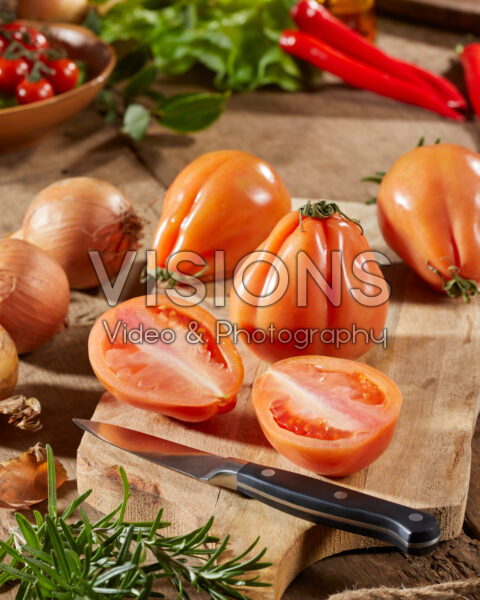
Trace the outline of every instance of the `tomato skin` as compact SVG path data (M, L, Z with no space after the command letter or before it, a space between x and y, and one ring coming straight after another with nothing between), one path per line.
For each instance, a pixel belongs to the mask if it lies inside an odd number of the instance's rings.
M28 50L43 50L49 48L49 43L45 35L35 28L26 26L17 22L13 22L7 24L1 25L0 28L7 32L7 38L9 34L13 40L19 42L22 46Z
M391 248L425 281L433 288L440 291L444 287L441 277L427 268L427 261L441 273L447 281L452 279L448 269L451 265L458 266L460 277L480 281L480 231L477 224L480 220L480 155L462 146L451 144L437 144L416 148L399 158L385 176L380 187L377 199L377 212L379 224L385 239Z
M0 56L5 51L8 45L8 43L5 37L1 35L0 36Z
M183 421L194 422L204 421L216 415L228 412L235 407L237 394L241 387L244 373L242 360L231 339L223 336L217 345L214 339L216 324L214 316L199 306L179 307L166 296L160 294L157 299L157 308L146 306L146 297L133 298L109 310L98 319L91 331L88 344L90 362L97 377L107 390L120 400L146 410L160 413ZM124 348L125 344L113 345L106 334L105 322L113 332L121 314L127 311L137 315L147 323L156 310L166 311L173 323L177 319L181 321L195 321L211 340L209 352L214 359L226 367L222 375L218 370L218 378L222 377L222 398L211 395L202 396L200 387L194 395L190 388L187 393L178 388L180 377L174 369L168 372L159 368L156 374L160 388L152 391L141 387L131 375L121 376L113 372L106 358L107 351L113 348ZM193 374L193 366L187 355L185 359L185 369L189 369Z
M299 355L319 354L354 359L364 354L373 343L372 336L358 335L354 343L344 343L337 345L328 342L328 335L322 340L318 332L342 329L353 330L354 324L357 329L372 330L376 339L381 337L388 313L388 294L384 294L380 306L365 306L357 301L349 291L357 287L367 295L374 296L378 294L378 287L374 286L374 278L388 289L378 263L369 263L369 284L361 282L352 272L352 265L357 263L357 256L364 252L370 252L370 248L358 225L335 214L325 219L303 217L301 225L297 210L285 216L277 225L259 248L262 252L257 261L243 273L237 271L230 296L230 313L231 321L251 334L258 330L268 332L272 323L277 331L286 330L293 335L300 329L312 334L306 345L297 343L292 337L291 343L282 343L275 334L272 341L269 333L263 343L248 343L249 349L264 361L272 362ZM326 279L330 283L332 252L342 250L343 261L341 297L337 298L338 306L334 306L319 287L312 281L308 282L304 306L300 305L296 281L299 277L298 258L302 253L306 254ZM288 285L282 297L268 306L260 306L248 299L248 293L261 298L263 291L275 287L276 273L268 256L276 255L284 264L288 273Z
M29 71L29 66L27 61L23 58L19 58L11 60L4 57L0 57L0 91L11 94L15 92L17 86L25 77Z
M290 210L291 203L289 193L279 176L268 163L245 152L237 151L217 151L200 156L181 171L168 190L155 234L152 248L156 250L158 267L165 267L169 256L181 250L193 251L201 255L207 262L208 269L202 279L209 280L214 277L213 257L215 250L225 250L225 278L230 277L237 263L246 254L254 250L270 231L277 221ZM190 275L200 272L201 266L184 263L180 269Z
M73 60L66 58L48 62L47 66L55 72L47 77L54 89L56 94L63 93L69 91L75 87L79 78L79 70L77 65Z
M364 469L377 459L388 447L392 439L402 404L402 397L400 391L393 381L377 370L367 365L347 360L321 356L307 356L288 359L274 364L254 382L252 397L254 408L261 427L270 444L280 453L297 465L315 473L332 477L343 477ZM289 394L284 384L280 392L272 380L278 372L300 383L306 371L311 366L333 373L360 373L378 386L385 396L385 401L379 406L377 424L369 430L354 433L351 437L336 439L316 439L305 437L279 427L272 416L271 407L275 400Z
M30 81L27 79L23 79L18 85L15 92L16 97L19 104L30 104L53 97L55 93L53 88L49 81L45 79L41 79L38 81Z

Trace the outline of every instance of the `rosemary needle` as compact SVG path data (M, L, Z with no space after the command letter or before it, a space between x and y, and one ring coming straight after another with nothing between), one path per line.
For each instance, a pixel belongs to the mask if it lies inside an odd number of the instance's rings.
M177 592L177 600L189 600L189 591L203 592L214 600L248 600L243 589L270 585L259 580L255 572L271 565L262 561L266 548L249 558L248 556L258 543L258 539L240 555L222 562L229 540L228 536L222 541L211 535L213 517L202 527L185 535L169 537L158 534L170 524L162 520L162 508L151 522L125 522L124 517L130 493L129 485L124 469L120 467L123 489L123 501L113 512L92 523L81 506L92 491L87 492L76 498L59 517L57 510L54 459L51 447L47 445L48 475L48 513L44 516L35 510L35 523L31 524L21 513L16 514L18 529L8 540L0 542L0 587L8 582L19 583L16 600L122 600L127 597L142 600L165 597L157 590L159 581L169 583ZM78 510L80 520L71 522L71 517Z

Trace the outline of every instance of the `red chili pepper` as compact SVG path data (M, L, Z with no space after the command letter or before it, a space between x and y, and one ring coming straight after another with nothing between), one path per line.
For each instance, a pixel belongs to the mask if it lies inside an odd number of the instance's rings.
M392 57L382 51L346 25L315 0L301 0L291 10L291 15L300 30L312 35L355 59L370 65L403 80L409 81L417 85L427 87L431 93L439 94L451 108L467 109L467 102L460 92L450 81L443 77L429 72L417 66Z
M292 30L285 30L280 37L280 45L284 51L296 57L304 60L321 69L329 72L339 77L347 83L356 87L369 90L381 95L425 108L459 121L463 121L464 117L451 108L440 98L426 88L398 78L348 56L322 42L317 38L306 33Z
M461 60L464 71L466 83L470 100L476 113L480 118L480 43L471 43L465 46L461 54Z

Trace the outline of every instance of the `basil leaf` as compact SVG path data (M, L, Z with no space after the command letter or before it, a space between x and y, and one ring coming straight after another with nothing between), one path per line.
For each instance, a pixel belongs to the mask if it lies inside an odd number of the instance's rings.
M141 141L144 137L150 121L150 114L147 108L139 104L130 104L127 108L124 115L122 132L126 134L136 141Z
M141 44L118 60L117 64L110 78L110 83L117 83L125 80L137 74L144 66L147 62L149 57L149 50L147 45Z
M228 92L220 94L192 93L175 95L160 103L157 107L155 112L158 120L162 125L180 133L187 133L199 131L209 126L219 117L225 108L226 101L230 94Z
M149 64L142 69L130 79L125 89L126 96L130 99L143 94L147 92L156 79L157 73L157 67L153 64Z

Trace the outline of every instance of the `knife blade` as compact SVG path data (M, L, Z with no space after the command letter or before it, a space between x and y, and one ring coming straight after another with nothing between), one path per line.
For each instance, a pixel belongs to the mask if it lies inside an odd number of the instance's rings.
M213 485L233 490L284 512L314 523L321 524L388 542L409 554L421 554L433 551L440 539L441 531L437 519L430 514L354 490L337 484L295 473L234 458L225 458L154 436L116 425L81 419L73 419L74 423L85 431L114 446L149 461Z

